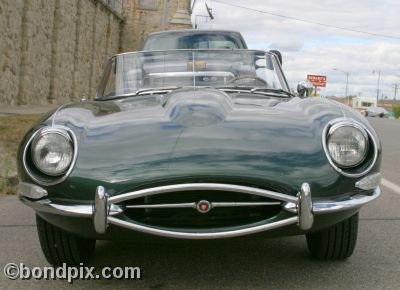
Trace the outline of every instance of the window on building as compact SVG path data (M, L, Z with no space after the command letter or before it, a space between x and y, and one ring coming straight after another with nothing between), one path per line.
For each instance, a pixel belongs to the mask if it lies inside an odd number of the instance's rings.
M369 107L373 104L372 103L366 102L362 102L362 106L365 107Z

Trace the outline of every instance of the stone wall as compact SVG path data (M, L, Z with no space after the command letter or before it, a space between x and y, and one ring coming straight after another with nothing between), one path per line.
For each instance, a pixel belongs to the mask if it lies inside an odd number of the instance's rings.
M99 0L0 0L0 103L15 105L24 104L41 104L54 103L59 104L79 99L84 94L89 97L93 97L105 63L108 57L119 52L120 44L120 29L124 19Z
M21 58L22 42L21 40L22 20L24 13L24 0L12 0L8 1L0 1L0 82L0 101L11 104L16 103L19 91L19 79L21 70L20 66Z
M108 58L117 52L132 51L139 49L144 38L149 32L163 30L163 21L164 1L168 1L166 29L178 29L191 28L189 12L190 0L0 0L0 104L15 105L34 104L59 104L79 100L83 95L93 98L105 64ZM119 8L117 12L110 7Z
M149 33L163 30L163 23L164 1L168 1L168 10L165 30L184 29L188 29L192 28L189 12L190 4L191 0L134 0L129 7L126 7L123 12L125 20L125 22L122 28L121 51L138 50L140 49L144 39Z

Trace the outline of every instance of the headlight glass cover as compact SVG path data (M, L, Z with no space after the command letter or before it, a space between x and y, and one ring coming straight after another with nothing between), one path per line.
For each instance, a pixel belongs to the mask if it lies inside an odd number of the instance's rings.
M362 163L365 158L367 154L368 148L368 136L366 132L362 128L358 128L354 126L345 125L343 126L333 126L329 131L327 140L328 150L331 157L334 162L339 166L345 168L354 167Z
M71 139L67 133L59 132L48 132L38 136L33 140L32 147L32 158L35 165L40 171L48 175L55 176L61 175L66 172L69 167L71 163L73 158L74 150Z

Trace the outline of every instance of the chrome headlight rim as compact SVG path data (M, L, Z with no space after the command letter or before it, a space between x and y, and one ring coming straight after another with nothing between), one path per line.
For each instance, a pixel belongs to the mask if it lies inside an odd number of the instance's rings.
M30 178L39 184L49 186L57 184L63 182L71 173L75 165L78 153L77 139L75 135L72 130L67 127L63 126L54 125L40 128L30 137L24 148L23 153L23 166L26 172ZM52 175L44 172L38 168L33 159L31 149L34 141L39 137L47 134L59 134L63 136L71 141L72 145L73 154L72 159L67 169L61 173L56 175ZM28 158L31 158L29 163Z
M369 141L369 137L367 132L365 128L364 128L358 124L353 122L339 122L337 123L332 125L329 129L326 136L326 140L328 151L328 153L333 162L339 167L345 169L349 169L354 168L363 163L367 157L369 148L368 141ZM342 164L334 158L330 152L329 147L329 139L338 129L346 127L352 128L357 130L361 133L364 138L366 145L365 151L361 159L354 163L349 165Z
M338 172L344 176L349 177L357 178L366 175L374 167L378 158L378 153L380 149L379 144L375 137L366 126L356 120L345 117L341 118L338 118L330 121L325 127L322 134L322 143L325 154L331 166ZM360 171L353 171L356 167L366 162L369 154L367 152L364 158L361 162L356 165L349 167L338 166L331 156L328 147L328 140L329 132L333 132L330 130L333 128L345 127L343 126L348 126L353 127L357 129L366 134L367 138L367 142L373 143L367 150L368 151L372 150L371 154L372 156L371 160L364 170Z
M70 143L71 148L73 153L74 150L71 137L68 133L62 130L43 130L33 138L31 145L31 158L33 162L33 163L38 170L44 174L53 177L57 177L63 175L68 170L70 166L72 161L73 156L72 154L71 159L66 167L58 172L49 172L42 168L38 163L35 154L34 150L37 145L41 139L47 135L59 135L63 137L66 141Z

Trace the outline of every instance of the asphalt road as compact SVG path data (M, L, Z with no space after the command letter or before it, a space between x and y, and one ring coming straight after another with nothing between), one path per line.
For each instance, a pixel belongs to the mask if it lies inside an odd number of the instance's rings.
M224 288L235 289L263 288L270 289L399 289L400 285L400 127L400 121L385 119L369 119L380 135L384 149L383 162L383 193L379 200L365 207L361 211L358 244L352 257L344 262L319 262L310 258L307 252L304 236L259 240L245 240L235 241L229 240L193 242L174 244L164 244L118 243L102 242L98 243L95 256L88 265L99 268L103 266L139 266L142 270L142 279L133 281L119 280L104 280L98 281L78 280L73 283L74 288L84 288L103 289L110 288L187 289L195 288L220 289ZM42 267L49 266L42 255L37 237L33 211L23 205L13 196L0 196L0 268L10 262L23 263L30 267ZM0 289L66 289L72 286L65 281L8 280L0 270Z

